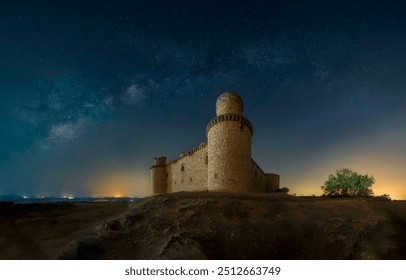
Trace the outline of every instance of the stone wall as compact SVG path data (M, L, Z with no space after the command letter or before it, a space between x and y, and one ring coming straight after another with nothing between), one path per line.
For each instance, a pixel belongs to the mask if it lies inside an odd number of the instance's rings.
M254 160L251 159L252 167L251 165L251 170L252 192L266 192L268 181L268 179L266 175L263 171Z
M178 159L168 164L166 168L167 176L167 192L192 191L204 191L208 189L208 183L207 179L208 175L207 154L207 143L204 143L186 153L181 154Z
M267 189L264 191L269 192L276 192L277 190L280 186L280 175L278 174L270 173L266 173L267 179Z
M152 194L161 194L167 192L166 189L166 170L165 165L155 165L150 168L151 177L151 190Z
M161 165L151 167L152 193L154 194L167 193L183 191L205 191L209 189L214 189L208 186L208 152L206 142L189 152L180 155L178 159L171 162L165 167ZM250 180L250 184L246 191L249 192L275 192L279 187L279 175L272 173L265 173L252 158L251 160L251 167L247 172L243 172L239 174L235 174L232 180L238 181L239 177L247 175ZM215 189L218 191L231 191L224 188L225 189Z
M240 192L249 192L252 184L251 179L251 140L252 130L250 126L245 123L250 123L244 117L236 115L222 115L217 117L209 123L207 131L208 143L208 191L215 191Z
M279 175L271 173L266 173L251 159L251 138L253 134L252 124L242 115L243 109L243 102L240 96L231 92L226 92L219 96L216 102L216 117L211 120L206 127L207 143L203 143L189 151L181 154L177 159L167 164L165 156L155 159L154 164L151 168L151 188L153 194L186 191L213 191L236 192L275 192L279 187Z

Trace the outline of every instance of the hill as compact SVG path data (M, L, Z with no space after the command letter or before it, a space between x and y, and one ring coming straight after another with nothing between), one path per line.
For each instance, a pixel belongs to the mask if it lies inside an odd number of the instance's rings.
M210 193L206 192L192 193L187 192L160 195L142 199L132 204L128 211L115 218L111 218L101 223L85 236L69 244L60 258L67 259L292 259L406 259L406 201L379 201L360 198L333 199L316 197L295 197L283 194L254 194Z
M80 238L101 221L111 216L116 216L128 210L128 203L124 202L72 203L63 202L47 203L17 204L10 202L0 202L0 259L55 259L61 254L65 246L73 240Z

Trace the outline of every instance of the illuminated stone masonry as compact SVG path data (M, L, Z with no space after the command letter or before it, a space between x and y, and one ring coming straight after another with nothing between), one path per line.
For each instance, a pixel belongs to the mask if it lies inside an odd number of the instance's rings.
M219 96L216 103L216 117L210 121L206 128L207 142L202 143L188 152L180 154L177 159L167 163L165 157L155 158L154 165L150 168L151 174L151 194L158 194L185 191L207 191L230 192L276 192L279 187L279 174L265 173L255 162L251 157L251 138L253 134L253 127L249 120L242 115L243 109L243 102L240 96L231 92L226 92Z

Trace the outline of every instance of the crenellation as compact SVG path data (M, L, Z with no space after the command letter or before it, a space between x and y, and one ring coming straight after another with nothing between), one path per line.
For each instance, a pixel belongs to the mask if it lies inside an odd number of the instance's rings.
M195 153L206 147L207 147L207 142L204 142L202 143L188 151L184 152L180 154L179 154L178 158L169 162L168 165L175 163L176 163L180 160L188 156L192 156Z
M176 192L181 191L213 191L236 192L275 192L279 187L279 174L265 173L251 157L251 139L253 135L253 127L249 120L242 115L243 105L241 97L234 93L226 92L217 99L216 106L216 115L208 124L206 128L207 141L200 144L187 151L180 154L178 158L167 163L165 157L156 158L151 169L151 180L152 194Z
M219 124L218 123L226 121L230 121L237 122L241 123L241 126L245 125L246 126L251 130L251 137L253 133L253 128L251 123L245 117L241 115L231 114L225 114L216 117L211 121L209 123L206 128L206 135L212 126Z

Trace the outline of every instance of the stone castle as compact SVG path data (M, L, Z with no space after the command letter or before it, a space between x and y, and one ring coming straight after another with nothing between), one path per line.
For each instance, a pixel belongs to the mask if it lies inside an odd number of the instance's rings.
M227 92L219 96L216 103L216 117L211 120L206 127L207 141L187 152L179 155L177 159L167 163L165 157L155 158L154 165L150 168L151 176L151 194L158 194L185 191L207 191L230 192L276 192L279 187L279 174L265 173L251 157L251 138L253 134L253 127L249 120L242 115L243 109L243 102L240 96L235 93Z

